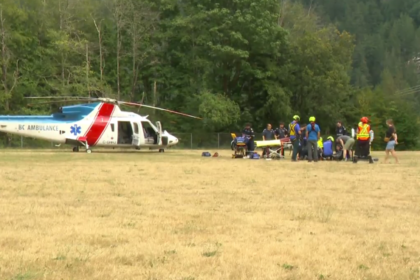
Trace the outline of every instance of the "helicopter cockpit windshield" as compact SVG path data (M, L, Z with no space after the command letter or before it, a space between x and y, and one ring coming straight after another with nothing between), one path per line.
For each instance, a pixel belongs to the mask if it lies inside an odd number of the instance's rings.
M146 144L157 144L157 138L158 138L156 129L150 121L142 121L142 124L144 136Z

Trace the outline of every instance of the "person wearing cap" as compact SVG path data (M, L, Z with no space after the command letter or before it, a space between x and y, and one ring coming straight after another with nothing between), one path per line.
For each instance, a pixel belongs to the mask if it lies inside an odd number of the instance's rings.
M319 126L315 123L315 119L316 120L314 116L311 116L309 119L310 124L307 125L306 130L306 136L308 144L307 148L308 150L308 162L312 162L314 160L316 163L318 160L318 143L317 143L320 137L320 130Z
M299 124L300 117L297 115L296 114L293 118L293 120L289 125L289 136L291 141L293 145L293 148L292 161L297 161L297 156L299 148L299 140L301 132L301 130Z
M357 130L358 153L360 157L368 157L370 152L369 151L370 129L371 131L370 126L368 123L369 121L367 117L362 117Z

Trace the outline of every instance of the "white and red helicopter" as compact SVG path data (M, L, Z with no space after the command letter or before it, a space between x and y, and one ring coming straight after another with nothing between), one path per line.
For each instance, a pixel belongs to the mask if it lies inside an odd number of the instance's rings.
M73 152L79 152L79 147L84 147L87 153L92 153L92 147L125 148L133 148L138 150L142 148L164 152L165 148L173 146L178 143L178 139L166 131L162 131L161 123L158 121L154 124L145 116L130 112L122 111L118 105L135 106L156 109L198 119L202 119L201 118L179 112L152 106L137 103L127 102L106 98L81 98L95 103L78 104L60 107L60 111L49 116L0 116L0 132L2 132L29 137L46 140L57 143L58 145L65 144L73 146Z

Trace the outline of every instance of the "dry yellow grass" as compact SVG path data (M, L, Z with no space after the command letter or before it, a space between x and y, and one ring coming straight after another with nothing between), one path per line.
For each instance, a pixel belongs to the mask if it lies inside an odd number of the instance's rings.
M0 151L0 279L26 280L45 279L175 279L181 280L218 279L420 279L420 168L417 153L400 153L401 164L383 164L322 162L315 164L301 162L230 159L230 151L223 151L220 158L201 158L201 152L169 151L163 154L153 153L83 153L36 151Z

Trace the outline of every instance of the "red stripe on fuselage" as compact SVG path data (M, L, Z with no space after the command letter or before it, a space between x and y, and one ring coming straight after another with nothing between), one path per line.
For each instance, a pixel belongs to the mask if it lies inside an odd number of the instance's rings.
M95 145L98 141L108 125L110 121L111 117L113 111L115 106L113 104L103 103L100 107L97 116L96 116L92 125L89 129L86 135L88 144L91 146Z

